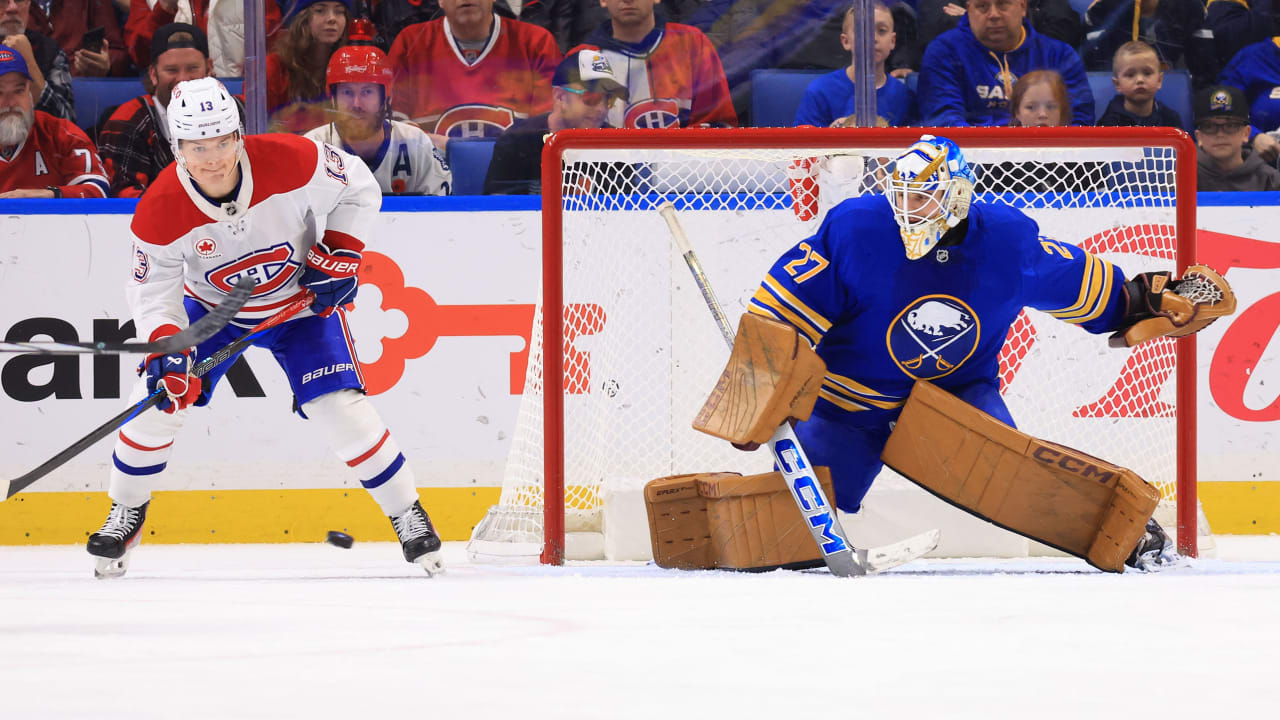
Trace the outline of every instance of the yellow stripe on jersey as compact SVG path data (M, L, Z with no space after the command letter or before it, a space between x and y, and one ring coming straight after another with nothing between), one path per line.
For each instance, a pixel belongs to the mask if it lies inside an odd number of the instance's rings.
M1049 311L1049 314L1066 322L1078 324L1091 320L1099 316L1105 309L1110 296L1113 279L1113 265L1092 255L1088 255L1088 269L1082 281L1081 296L1075 305L1068 308Z
M1092 312L1079 318L1067 320L1072 323L1084 323L1096 319L1106 310L1111 294L1114 278L1114 267L1111 263L1104 260L1099 260L1103 273L1101 288Z
M905 400L899 400L875 391L859 383L851 378L834 373L828 372L824 379L823 386L847 398L862 404L885 409L893 409L901 407L905 404Z
M870 410L871 408L849 400L837 395L822 387L819 392L820 396L838 407L849 412L854 412Z
M1096 259L1092 254L1085 253L1086 263L1085 271L1081 286L1080 292L1076 301L1072 305L1045 311L1054 316L1057 317L1063 314L1068 314L1078 312L1086 303L1096 264Z
M831 322L794 295L783 286L772 276L766 276L763 284L785 303L798 313L804 316L806 320L816 327L824 334L831 329Z
M752 299L752 303L764 306L778 315L781 320L793 326L807 338L812 345L816 346L821 339L822 333L804 318L785 305L776 298L766 289L762 286L756 292Z

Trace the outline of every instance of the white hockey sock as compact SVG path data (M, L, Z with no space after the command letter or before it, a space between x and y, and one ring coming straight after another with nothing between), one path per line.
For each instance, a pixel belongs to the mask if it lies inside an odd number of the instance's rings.
M148 409L126 424L118 433L114 448L108 493L113 500L129 507L137 507L148 501L160 473L164 471L171 453L174 439L184 422L189 409L170 414L154 409ZM146 397L146 387L144 379L137 384L131 394L131 401L136 402Z
M302 406L302 413L321 430L338 458L354 469L361 483L388 516L400 515L419 499L412 471L376 410L365 395L355 390L345 389L324 395Z

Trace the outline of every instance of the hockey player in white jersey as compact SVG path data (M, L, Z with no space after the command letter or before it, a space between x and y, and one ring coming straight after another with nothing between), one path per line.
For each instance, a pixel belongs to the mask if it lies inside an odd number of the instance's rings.
M234 357L200 378L190 374L194 359L207 357L283 307L313 291L311 308L256 337L253 344L270 350L290 381L297 412L359 479L392 522L407 561L420 563L430 574L441 572L440 539L419 501L412 470L363 390L363 383L343 307L355 298L362 249L373 231L382 198L371 172L356 158L329 145L285 133L244 137L235 100L217 79L203 78L177 84L168 108L168 126L176 162L163 171L140 200L131 225L134 265L126 293L139 337L155 340L173 334L209 311L246 274L258 280L254 294L231 325L191 352L147 357L133 398L140 399L162 387L166 395L158 410L145 412L123 427L115 442L109 488L112 504L106 523L88 539L88 552L98 558L98 577L121 576L127 567L129 550L138 543L152 492L164 470L190 405L203 406Z
M441 152L437 149L430 136L414 124L390 120L392 72L386 55L375 46L349 45L335 52L329 61L326 76L335 121L308 131L304 136L340 148L361 158L373 172L384 194L449 195L452 184L452 174Z

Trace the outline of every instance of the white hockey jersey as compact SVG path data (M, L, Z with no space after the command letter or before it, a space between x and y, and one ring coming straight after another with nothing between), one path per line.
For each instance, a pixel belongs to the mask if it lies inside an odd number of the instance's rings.
M217 206L192 187L189 177L170 164L140 198L131 226L133 238L133 273L126 294L135 321L137 337L149 340L188 326L183 304L184 294L209 307L218 305L243 275L254 277L259 283L235 322L253 326L302 294L298 281L308 251L321 235L328 246L360 250L372 235L381 205L381 194L371 172L361 160L329 145L286 133L245 137L240 188L234 200Z
M400 194L449 195L452 187L452 174L444 157L427 134L414 124L398 121L389 121L383 143L374 159L368 163L384 194ZM356 154L343 141L334 122L307 131L305 137L339 147L351 154Z

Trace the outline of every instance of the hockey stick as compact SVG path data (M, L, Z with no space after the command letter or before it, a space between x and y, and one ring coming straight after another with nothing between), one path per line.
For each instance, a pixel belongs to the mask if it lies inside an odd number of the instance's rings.
M159 404L166 393L163 389L157 389L151 395L129 407L33 470L9 482L4 500L8 499L67 462L144 411ZM286 321L310 305L315 296L308 290L303 296L295 300L207 358L201 361L192 369L191 374L198 377L204 375L233 355L247 347L257 335Z
M94 342L90 343L45 341L27 342L14 342L0 341L0 352L48 354L121 354L125 353L166 354L183 351L196 346L213 336L233 319L252 294L257 281L245 275L237 284L224 300L206 315L180 332L153 342Z
M828 501L790 424L783 422L767 443L776 465L782 473L794 500L804 518L829 570L836 576L858 576L885 570L918 558L936 547L940 533L933 530L897 543L867 550L857 550L851 545L832 505ZM723 336L732 351L735 334L675 213L674 205L667 201L659 209Z

